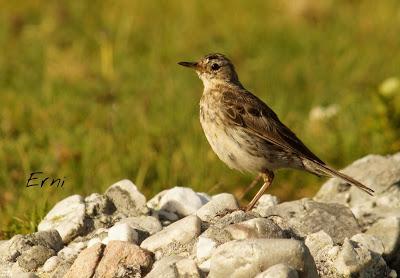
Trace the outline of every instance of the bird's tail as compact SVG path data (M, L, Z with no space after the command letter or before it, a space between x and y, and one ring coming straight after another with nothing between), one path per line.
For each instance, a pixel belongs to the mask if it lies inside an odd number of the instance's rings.
M318 162L307 160L308 161L303 161L303 162L308 170L315 173L319 174L321 173L331 177L336 177L352 185L356 186L368 194L372 196L373 196L374 190L373 190L356 180L351 177L340 172L328 166L329 165L322 164Z

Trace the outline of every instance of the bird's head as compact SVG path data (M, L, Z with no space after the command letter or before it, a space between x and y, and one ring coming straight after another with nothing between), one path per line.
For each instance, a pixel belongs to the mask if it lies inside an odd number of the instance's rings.
M232 63L225 55L218 53L213 53L205 56L196 62L180 62L177 64L194 69L205 86L212 84L223 82L229 82L236 83L240 84L238 78L237 74L234 67Z

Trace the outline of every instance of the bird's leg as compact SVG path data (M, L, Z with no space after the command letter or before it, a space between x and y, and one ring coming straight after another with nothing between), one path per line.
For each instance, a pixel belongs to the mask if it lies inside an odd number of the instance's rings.
M272 182L274 178L274 174L272 171L268 170L266 170L262 175L264 182L263 186L261 188L253 198L246 208L246 211L250 211L261 197Z
M260 179L262 178L263 174L261 173L259 173L256 177L251 183L240 196L239 198L240 202L244 197L253 187L257 185Z

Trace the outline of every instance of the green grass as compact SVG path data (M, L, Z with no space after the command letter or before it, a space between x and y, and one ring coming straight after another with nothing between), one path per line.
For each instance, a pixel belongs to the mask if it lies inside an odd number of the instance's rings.
M198 118L198 103L203 86L194 73L178 66L177 61L195 59L210 52L224 52L234 61L243 84L269 104L286 124L294 130L313 151L330 164L339 168L369 153L386 154L400 149L399 98L383 97L377 93L379 86L387 77L400 77L400 1L279 1L37 1L1 1L0 18L0 218L0 238L33 231L43 215L58 201L72 194L86 194L103 191L116 180L130 178L149 197L162 189L177 185L186 186L212 194L223 191L239 194L251 180L251 176L229 170L212 152L202 132ZM313 195L323 181L311 175L294 171L280 171L270 192L285 200ZM66 178L64 187L24 187L32 171L42 171L52 177ZM340 109L336 117L312 122L308 114L313 107L337 104Z

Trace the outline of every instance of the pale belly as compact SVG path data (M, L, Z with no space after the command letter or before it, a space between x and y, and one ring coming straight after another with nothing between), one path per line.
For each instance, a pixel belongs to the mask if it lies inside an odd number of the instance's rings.
M274 169L276 165L272 165L263 154L255 155L251 154L248 147L251 140L248 135L240 131L233 132L233 129L222 129L216 126L215 122L201 121L202 126L207 139L213 150L221 160L231 168L241 171L256 172L262 172L266 169ZM253 143L257 146L257 141Z

